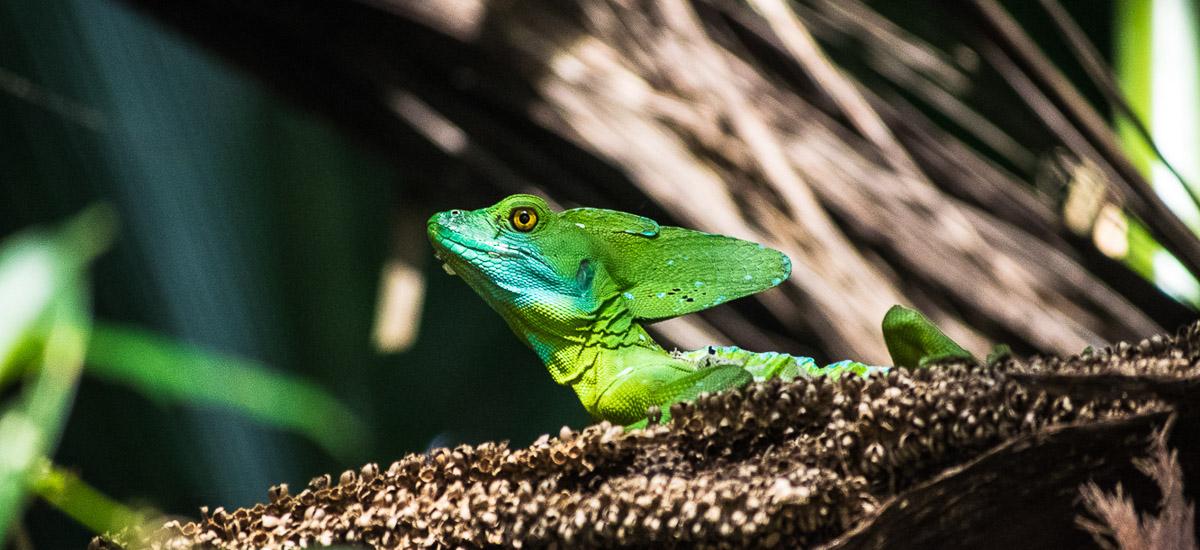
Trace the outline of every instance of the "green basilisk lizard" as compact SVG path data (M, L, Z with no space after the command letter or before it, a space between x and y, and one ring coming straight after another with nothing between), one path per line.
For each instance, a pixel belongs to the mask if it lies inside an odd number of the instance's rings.
M676 227L662 226L649 218L613 210L581 207L555 213L541 197L514 194L489 207L471 211L455 210L434 214L427 222L427 233L448 274L459 276L504 318L518 337L536 352L556 382L573 389L588 412L595 418L625 425L646 419L648 410L657 405L665 416L670 404L695 399L701 392L715 392L767 379L851 373L865 375L887 369L847 360L820 367L810 358L772 352L754 353L731 346L712 346L689 352L668 352L653 340L642 325L695 312L777 286L790 276L791 262L783 253L753 242ZM884 339L896 365L914 367L945 359L974 359L916 311L895 305L883 320Z

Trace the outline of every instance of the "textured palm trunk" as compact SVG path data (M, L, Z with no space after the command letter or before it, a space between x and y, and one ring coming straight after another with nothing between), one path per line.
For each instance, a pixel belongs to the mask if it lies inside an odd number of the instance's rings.
M1200 378L1200 324L1192 324L1175 338L1161 337L1063 359L1038 357L986 366L950 364L865 378L779 380L672 406L672 423L632 432L604 423L576 432L564 427L558 437L545 436L522 450L493 442L408 455L386 467L370 464L337 476L321 475L293 495L286 485L269 489L269 501L250 508L204 510L198 522L169 521L154 533L125 533L119 540L162 548L257 548L350 543L382 548L514 546L540 547L877 548L1073 548L1114 535L1124 548L1195 548L1194 481L1200 474L1200 426L1195 408ZM1157 510L1139 519L1138 510ZM113 546L97 538L96 548Z
M733 341L749 348L797 351L814 344L830 356L886 362L877 322L892 303L914 304L969 349L980 353L994 340L1055 354L1076 351L1087 345L1148 336L1191 315L1068 230L1060 218L1057 193L1030 185L1055 146L1065 146L1070 166L1095 166L1104 196L1143 218L1188 266L1200 244L1171 217L1112 145L1106 125L990 2L932 3L926 8L975 42L933 45L853 0L841 2L629 0L423 2L414 0L202 2L130 1L214 47L285 93L320 110L391 156L421 190L405 197L401 208L420 218L432 210L489 204L502 192L539 190L560 203L620 208L695 228L765 242L788 253L796 266L791 281L757 301L662 324L657 330L682 348ZM1006 120L988 120L980 96L1006 107ZM1031 132L1040 137L1032 142L1011 136L1012 129ZM832 60L822 45L855 68L853 73ZM410 235L404 247L423 247L422 235ZM478 204L464 204L464 192L478 198Z

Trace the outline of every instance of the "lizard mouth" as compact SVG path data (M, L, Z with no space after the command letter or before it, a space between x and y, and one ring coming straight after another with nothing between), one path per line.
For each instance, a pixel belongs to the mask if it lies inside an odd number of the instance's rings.
M498 247L488 243L482 243L459 234L449 233L438 233L437 242L441 245L441 249L455 256L470 260L472 256L472 252L476 254L485 254L493 257L504 256L516 257L520 255L520 251L500 243Z
M499 257L503 256L516 257L521 253L518 249L508 247L502 243L493 244L480 242L461 234L452 232L443 227L430 227L430 237L434 245L434 256L442 262L443 269L450 275L457 275L453 265L461 263L469 265L482 256Z

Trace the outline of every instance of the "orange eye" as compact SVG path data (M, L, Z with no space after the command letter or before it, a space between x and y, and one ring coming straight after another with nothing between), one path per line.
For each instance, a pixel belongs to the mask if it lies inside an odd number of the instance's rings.
M538 217L536 211L531 208L525 207L519 207L512 210L509 217L512 227L519 232L528 232L533 230L536 226L538 222Z

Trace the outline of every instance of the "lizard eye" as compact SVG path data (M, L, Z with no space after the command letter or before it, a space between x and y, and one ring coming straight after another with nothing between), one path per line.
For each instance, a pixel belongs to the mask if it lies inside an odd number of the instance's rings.
M519 232L528 232L533 230L536 226L538 222L538 217L536 211L531 208L525 207L519 207L512 210L509 217L512 227Z

